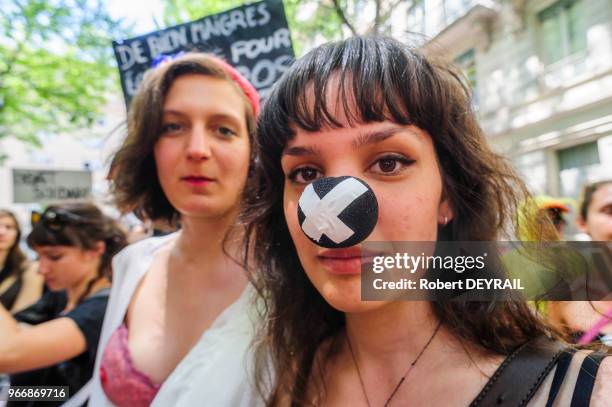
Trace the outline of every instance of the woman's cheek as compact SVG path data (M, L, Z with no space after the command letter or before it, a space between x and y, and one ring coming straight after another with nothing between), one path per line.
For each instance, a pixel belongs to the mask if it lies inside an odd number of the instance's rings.
M391 241L431 241L436 240L437 234L437 201L429 197L409 196L405 194L393 197L379 197L379 218L376 230L376 240Z
M297 200L288 190L287 186L285 186L284 203L284 213L286 222L291 236L295 243L296 240L296 229L299 228L297 216Z

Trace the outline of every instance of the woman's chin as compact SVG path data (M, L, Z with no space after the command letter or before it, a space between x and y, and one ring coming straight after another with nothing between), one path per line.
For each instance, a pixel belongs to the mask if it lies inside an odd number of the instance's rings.
M361 291L359 282L355 288L354 285L344 286L346 285L339 286L335 284L329 283L322 288L321 293L328 304L337 310L346 313L360 313L374 311L384 306L387 302L383 301L361 301Z

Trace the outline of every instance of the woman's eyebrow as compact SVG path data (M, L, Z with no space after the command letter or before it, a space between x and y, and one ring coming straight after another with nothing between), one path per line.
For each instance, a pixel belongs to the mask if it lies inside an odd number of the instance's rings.
M184 113L183 112L179 110L169 109L162 109L162 113L165 114L169 114L184 115Z
M368 144L378 143L383 141L395 135L400 132L404 131L404 132L408 131L412 134L415 134L404 126L395 125L384 129L364 133L358 136L352 143L352 147L356 149Z
M283 150L282 155L287 155L299 157L301 156L316 155L320 155L320 150L313 146L295 146L293 147L288 147Z

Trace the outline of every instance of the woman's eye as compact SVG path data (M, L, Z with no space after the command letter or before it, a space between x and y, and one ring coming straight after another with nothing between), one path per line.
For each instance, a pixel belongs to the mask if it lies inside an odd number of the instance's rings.
M183 127L178 123L167 123L162 125L161 129L161 133L164 134L176 132L180 131Z
M52 261L57 261L61 259L62 257L62 255L52 255L54 256L49 255L48 258Z
M317 169L309 167L302 167L304 168L299 168L292 171L288 176L291 181L298 184L308 184L321 177L322 174Z
M415 160L409 159L403 156L395 155L390 155L379 158L370 168L373 172L384 175L394 175L399 173L415 162Z
M220 126L217 131L224 137L229 137L236 136L237 134L237 132L228 127L222 126Z

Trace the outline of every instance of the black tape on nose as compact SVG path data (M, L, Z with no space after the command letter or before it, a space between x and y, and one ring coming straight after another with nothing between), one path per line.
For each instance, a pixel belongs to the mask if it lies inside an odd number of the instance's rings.
M310 240L320 246L328 248L340 248L352 246L361 242L369 236L376 224L378 216L378 204L374 193L365 181L354 177L343 176L341 177L330 177L317 180L307 186L301 196L298 205L298 220L303 231Z

